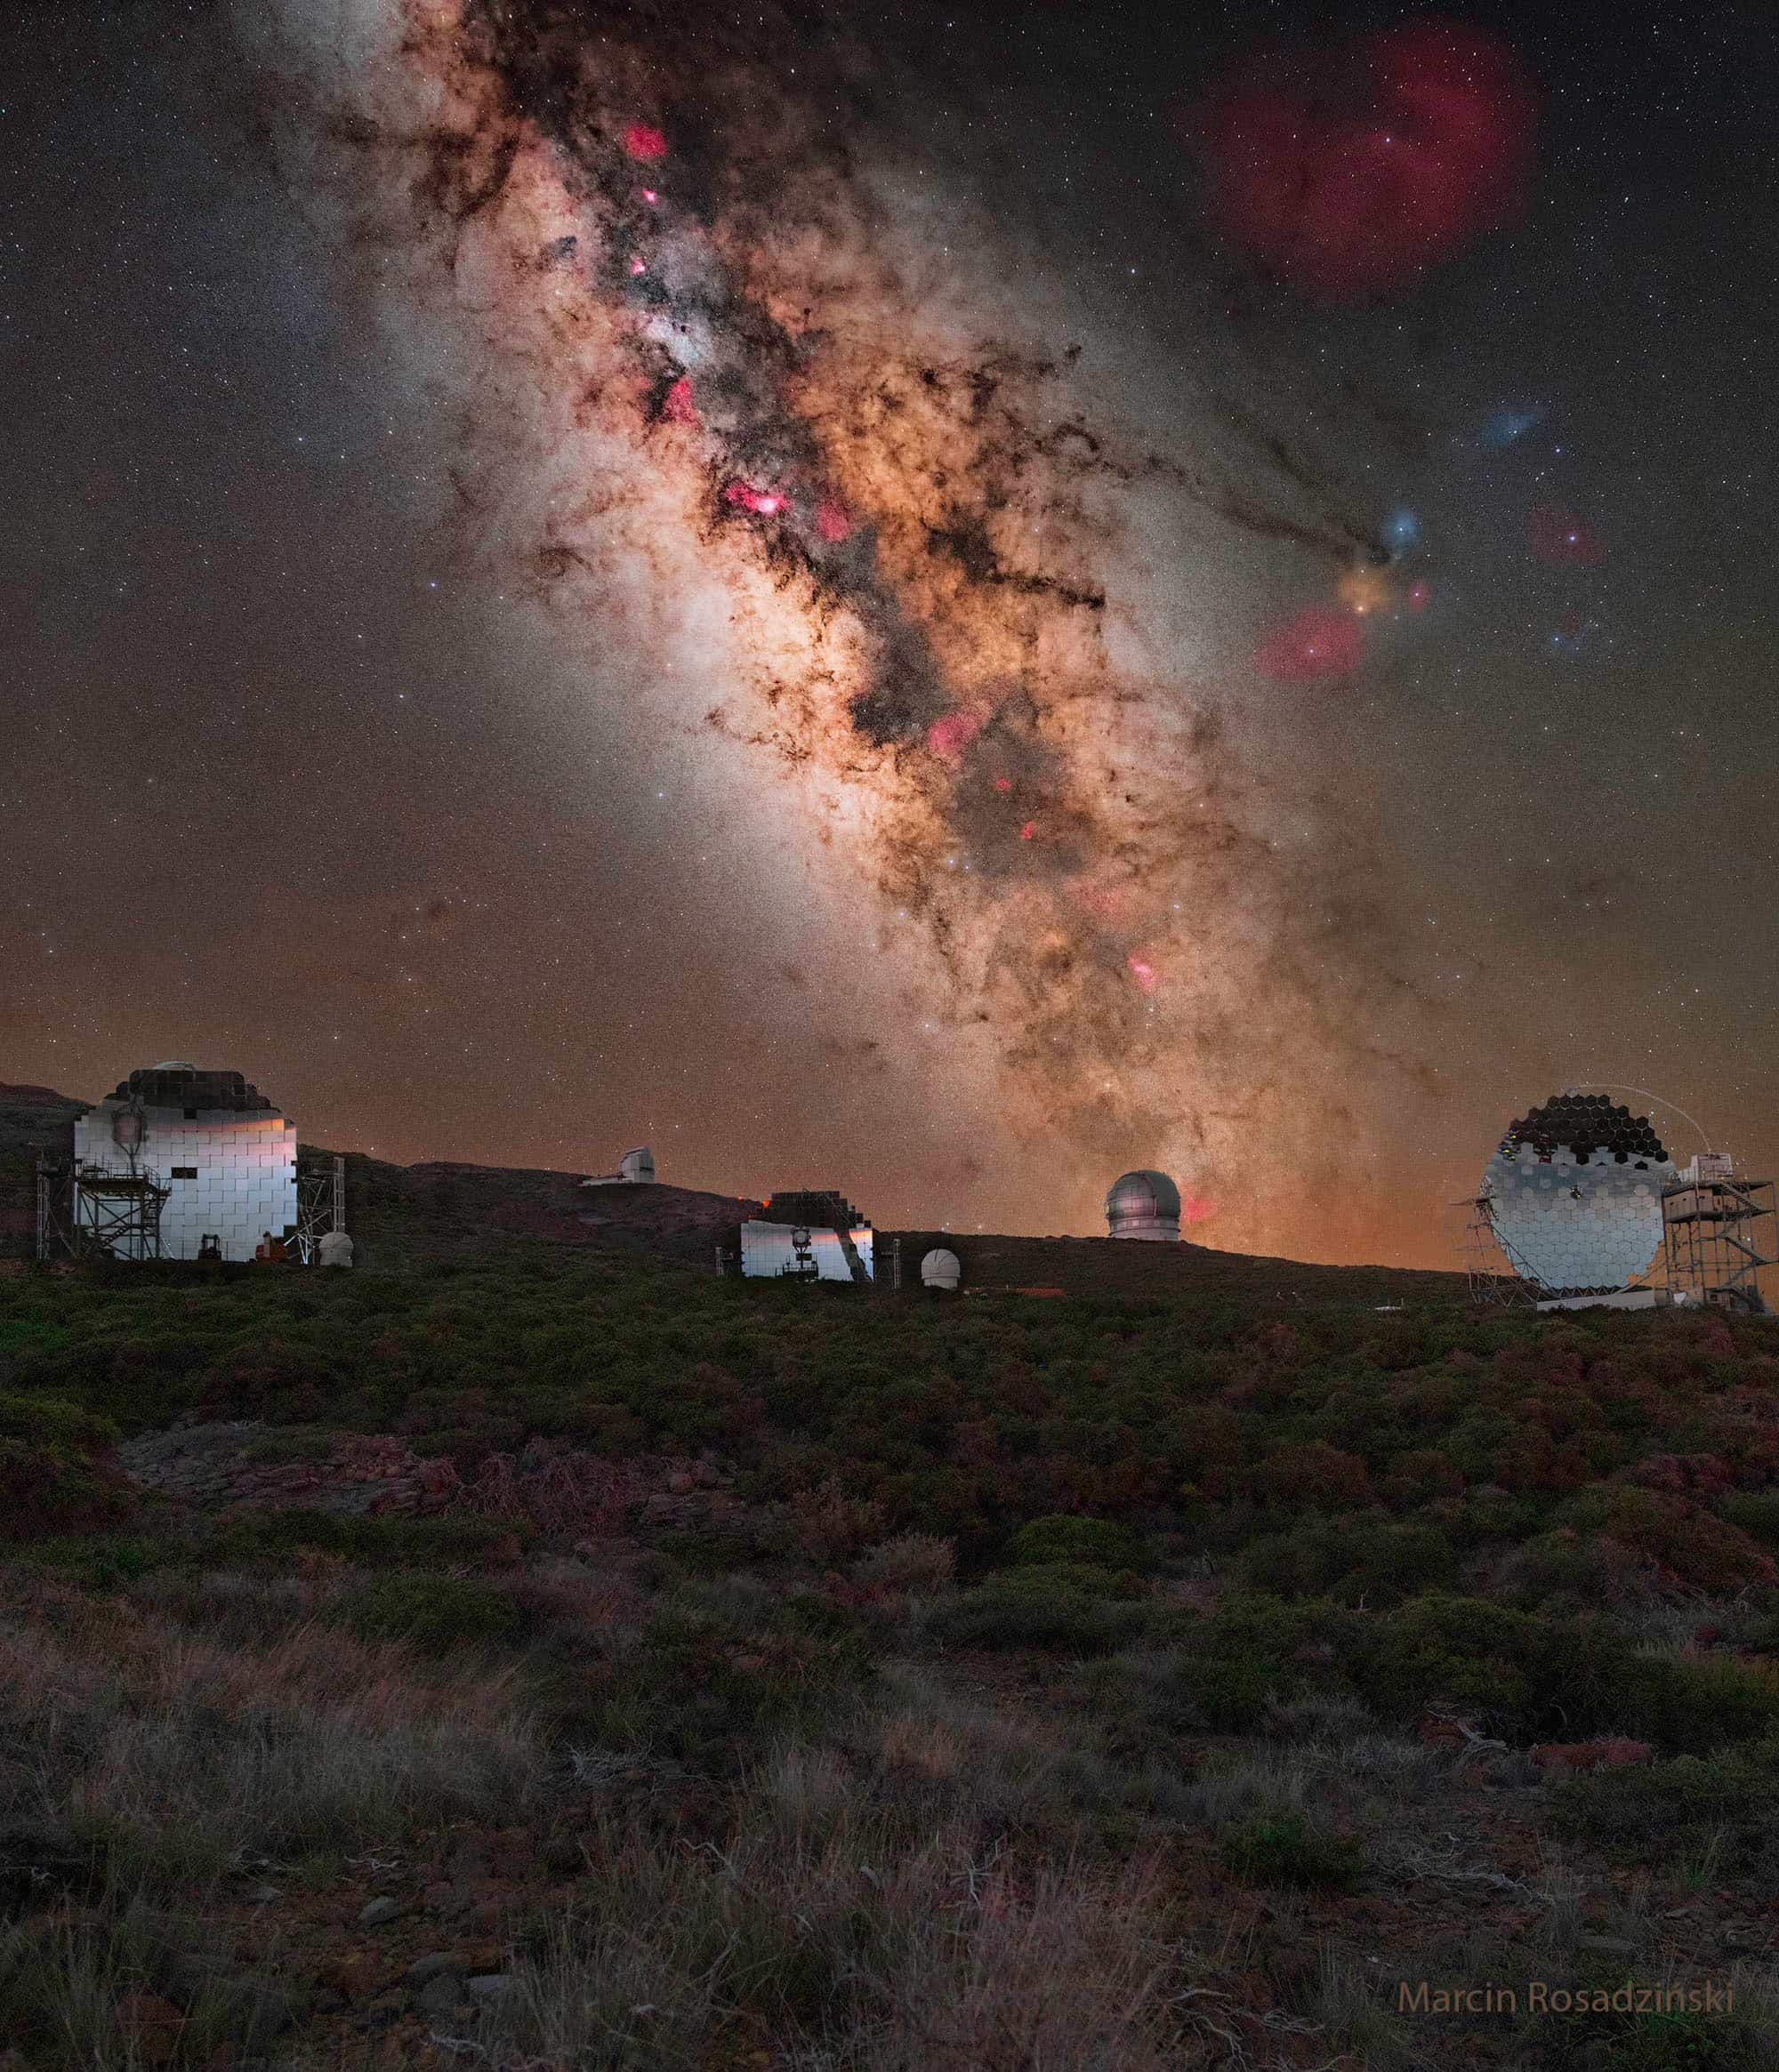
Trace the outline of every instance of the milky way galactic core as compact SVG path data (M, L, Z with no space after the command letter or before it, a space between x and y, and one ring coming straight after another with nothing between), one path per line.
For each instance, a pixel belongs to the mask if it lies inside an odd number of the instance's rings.
M1346 1161L1366 1104L1402 1109L1430 1091L1437 1016L1398 974L1364 802L1319 784L1296 697L1336 692L1371 651L1413 637L1430 593L1410 490L1427 428L1228 343L1211 293L1183 282L1179 338L1131 337L1054 266L1029 227L999 221L967 160L918 124L919 76L815 13L474 0L401 8L363 0L351 43L286 24L302 149L318 153L387 307L431 322L466 374L458 485L463 538L597 661L586 695L609 709L616 656L632 670L617 724L704 735L750 810L863 891L853 927L898 940L908 1006L969 1035L970 1095L1084 1168L1139 1149L1183 1172L1228 1233L1277 1226L1278 1200ZM1213 165L1211 230L1311 294L1337 295L1405 277L1502 215L1529 165L1530 95L1505 52L1439 29L1388 39L1345 60L1372 116L1319 106L1308 162L1266 186L1255 171L1297 90L1276 73L1240 74L1186 125ZM833 984L860 943L835 943Z

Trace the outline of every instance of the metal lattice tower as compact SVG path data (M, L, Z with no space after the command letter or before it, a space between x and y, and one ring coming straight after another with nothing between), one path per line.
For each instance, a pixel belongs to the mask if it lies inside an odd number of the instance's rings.
M76 1249L72 1218L71 1200L72 1163L68 1159L53 1159L38 1148L36 1160L36 1258L45 1262L53 1256L73 1256Z
M1774 1182L1735 1177L1727 1154L1703 1154L1677 1184L1662 1190L1665 1264L1669 1288L1696 1302L1756 1313L1767 1311L1758 1283L1760 1268L1779 1265L1779 1253L1772 1249L1779 1225Z
M1494 1218L1492 1196L1485 1194L1458 1205L1468 1211L1461 1244L1470 1301L1480 1307L1532 1308L1545 1291L1499 1228Z
M315 1264L319 1239L332 1231L346 1231L345 1162L343 1155L335 1154L326 1162L312 1154L305 1157L300 1152L297 1167L297 1222L292 1242L302 1265Z
M118 1259L158 1259L163 1256L160 1220L172 1190L146 1168L122 1174L77 1165L73 1177L72 1249L78 1254L92 1252Z

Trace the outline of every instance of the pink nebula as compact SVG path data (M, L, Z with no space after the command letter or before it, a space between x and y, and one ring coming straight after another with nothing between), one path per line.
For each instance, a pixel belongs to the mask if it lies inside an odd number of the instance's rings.
M997 775L994 781L994 788L997 792L1005 793L1010 792L1012 783L1010 777L1004 775Z
M821 499L817 505L815 523L818 537L829 543L835 543L846 538L852 529L852 518L845 503L837 497L830 495Z
M1409 587L1406 598L1408 608L1413 612L1418 613L1425 609L1430 598L1431 586L1426 580L1418 580Z
M983 728L986 721L986 714L973 710L957 710L944 715L928 727L925 739L930 752L944 759L955 759Z
M693 398L689 376L681 375L668 389L663 406L663 415L671 422L695 426L701 422Z
M1152 961L1145 953L1133 951L1127 956L1126 963L1140 990L1146 994L1153 994L1159 981Z
M668 149L665 136L658 127L639 121L632 121L625 128L623 134L624 149L634 159L646 162L656 160L664 157Z
M1250 66L1223 84L1201 113L1198 133L1209 167L1211 206L1225 235L1262 265L1314 297L1340 301L1397 284L1516 213L1532 164L1534 92L1509 47L1467 25L1428 17L1403 24L1343 50L1287 52Z
M737 478L730 481L722 492L724 501L759 515L774 515L783 508L784 499L775 492L759 488Z
M1278 682L1304 682L1335 679L1349 673L1363 658L1364 637L1360 622L1353 615L1320 605L1308 606L1261 644L1254 659L1261 673Z
M1023 841L1029 841L1035 838L1036 823L1034 820L1028 820L1021 826L1020 838Z

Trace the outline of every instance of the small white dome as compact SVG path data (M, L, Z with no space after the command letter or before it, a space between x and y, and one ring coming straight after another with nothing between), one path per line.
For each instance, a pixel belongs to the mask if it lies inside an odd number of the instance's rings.
M941 1248L929 1251L923 1257L921 1265L921 1276L923 1286L954 1291L961 1283L961 1264L956 1255L949 1249Z

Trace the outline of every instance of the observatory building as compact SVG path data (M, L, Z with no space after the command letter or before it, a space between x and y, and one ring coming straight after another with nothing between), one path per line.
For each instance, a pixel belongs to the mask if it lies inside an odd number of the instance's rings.
M961 1285L962 1267L956 1253L949 1248L935 1248L925 1254L921 1262L920 1273L922 1288L954 1293Z
M1105 1201L1109 1234L1114 1238L1160 1241L1178 1241L1180 1237L1181 1200L1177 1185L1167 1176L1155 1170L1141 1169L1123 1173L1113 1185Z
M74 1221L113 1236L107 1247L117 1256L197 1258L206 1237L213 1237L223 1259L252 1260L265 1232L280 1240L295 1233L298 1217L295 1127L237 1072L199 1070L186 1061L170 1060L135 1072L74 1125ZM150 1217L113 1220L105 1206L131 1193L158 1199L158 1241Z
M869 1286L873 1277L873 1231L860 1213L837 1191L775 1192L757 1217L742 1222L739 1232L741 1270L744 1277L846 1281Z
M1553 1304L1622 1295L1647 1271L1663 1241L1663 1193L1676 1182L1676 1169L1651 1122L1599 1094L1561 1093L1513 1121L1485 1169L1478 1201L1501 1249L1520 1276Z
M578 1183L582 1187L590 1188L656 1183L657 1176L652 1149L646 1145L630 1150L623 1156L617 1172L590 1177Z

